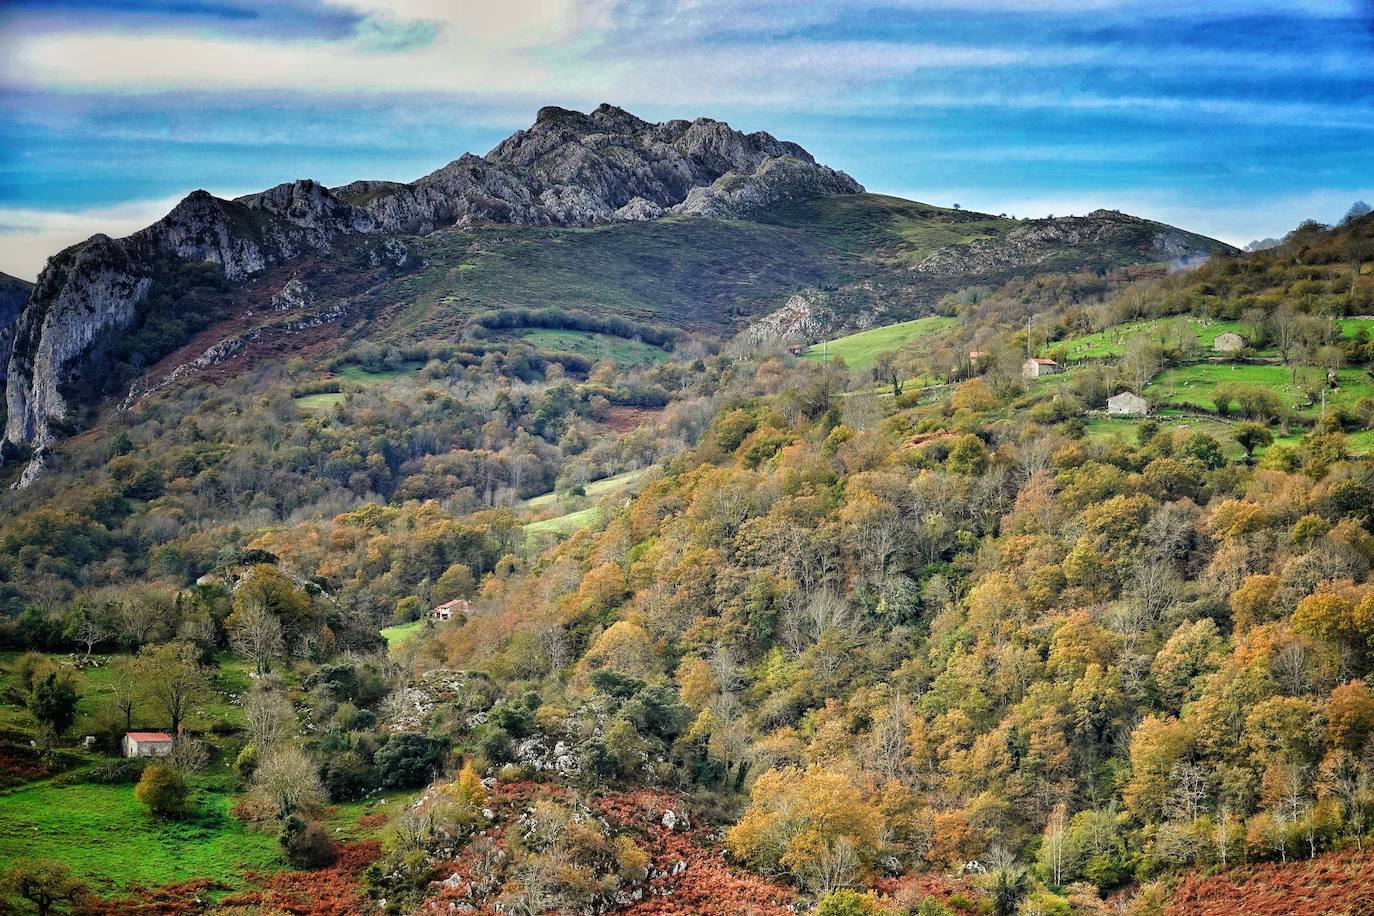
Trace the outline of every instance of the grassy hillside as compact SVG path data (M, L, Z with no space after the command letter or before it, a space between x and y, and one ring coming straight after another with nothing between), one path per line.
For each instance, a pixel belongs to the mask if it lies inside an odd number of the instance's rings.
M41 782L0 795L0 862L11 862L38 854L63 861L100 891L118 890L135 883L152 886L199 877L212 877L236 886L246 871L270 871L281 867L280 851L274 835L250 829L229 814L230 798L220 791L198 791L195 816L182 821L168 821L150 817L145 807L135 799L133 786L80 784L60 787Z
M841 357L850 370L862 370L870 367L879 353L896 350L921 338L947 329L957 324L957 319L941 316L925 317L875 328L812 345L803 354L803 358L814 362Z
M669 355L662 348L605 334L574 330L539 329L522 334L522 339L542 350L558 353L571 353L584 356L596 362L609 360L624 365L642 365L660 361Z

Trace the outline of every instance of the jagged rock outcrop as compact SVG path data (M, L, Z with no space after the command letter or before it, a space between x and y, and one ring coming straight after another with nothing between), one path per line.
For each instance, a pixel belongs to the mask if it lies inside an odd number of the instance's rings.
M23 305L30 295L33 284L0 271L0 382L4 381L7 372L10 354L14 337L15 325Z
M1079 253L1090 253L1097 259L1104 252L1118 251L1123 259L1171 261L1193 259L1200 261L1227 247L1213 240L1160 223L1132 216L1113 210L1098 209L1083 217L1064 217L1020 222L1002 235L938 249L917 263L913 269L924 273L978 275L1044 264L1053 261L1070 264Z
M200 190L189 195L159 222L121 241L99 236L57 255L49 263L10 332L0 320L0 345L7 356L5 441L34 447L39 455L52 439L50 423L66 416L67 409L59 390L97 340L133 326L158 266L172 260L218 264L227 280L238 281L309 252L328 249L339 236L354 234L423 234L442 228L492 222L539 226L587 225L618 220L648 220L673 212L738 217L795 196L860 192L862 188L848 176L817 164L803 148L763 133L743 134L711 118L651 124L613 106L605 105L588 114L552 107L541 109L533 126L506 139L485 157L468 154L414 182L361 181L331 189L304 179L226 202ZM309 296L288 287L273 302L280 309L298 308ZM401 265L407 259L406 249L387 240L386 257Z

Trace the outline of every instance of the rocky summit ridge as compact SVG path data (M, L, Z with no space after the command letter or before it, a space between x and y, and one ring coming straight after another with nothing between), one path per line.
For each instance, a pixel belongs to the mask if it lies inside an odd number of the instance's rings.
M510 136L485 156L467 154L415 182L359 181L333 189L304 179L228 201L201 190L191 193L160 221L122 240L98 235L51 258L17 316L0 326L8 359L4 370L6 413L3 443L43 451L53 440L52 423L67 416L67 405L61 390L72 366L105 336L135 324L158 265L173 262L207 262L219 267L228 281L237 281L307 253L327 249L343 236L427 234L438 229L496 223L541 226L584 226L623 220L645 220L675 213L724 218L748 216L774 204L798 197L858 193L864 189L848 175L817 163L805 149L762 132L746 134L710 118L652 123L605 103L588 114L550 106L540 110L533 125Z

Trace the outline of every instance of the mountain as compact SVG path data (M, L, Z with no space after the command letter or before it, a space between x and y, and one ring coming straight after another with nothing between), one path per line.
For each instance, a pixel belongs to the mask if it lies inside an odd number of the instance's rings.
M154 225L121 240L98 235L51 258L13 326L13 351L6 374L5 448L37 453L25 481L37 474L47 446L84 422L78 413L113 397L126 405L144 393L236 358L245 366L260 354L335 339L451 339L474 315L493 309L559 307L720 335L731 334L803 296L812 331L928 312L939 298L967 284L1044 270L1088 270L1204 258L1229 246L1170 227L1104 210L1085 217L1023 222L867 194L850 176L817 163L805 149L762 132L744 134L710 118L650 123L605 104L589 114L551 107L483 157L469 154L409 184L363 180L332 189L305 179L228 201L196 190Z

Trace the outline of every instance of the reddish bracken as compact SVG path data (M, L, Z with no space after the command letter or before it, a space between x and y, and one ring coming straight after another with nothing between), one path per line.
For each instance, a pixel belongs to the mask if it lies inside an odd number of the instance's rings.
M112 899L96 898L85 901L76 911L83 916L166 916L176 916L204 912L211 906L211 893L226 889L228 885L213 879L194 879L186 881L149 888L135 885L127 889L122 897Z
M225 908L242 907L254 912L280 913L295 916L347 916L368 911L370 905L359 884L359 874L380 855L380 847L374 840L340 845L337 861L330 867L313 871L292 871L263 876L251 874L247 877L254 888L224 898L220 903Z
M1367 916L1374 913L1374 853L1350 851L1287 864L1273 863L1234 869L1213 875L1190 874L1183 878L1170 896L1165 908L1166 916L1231 916L1235 914L1279 914L1286 916Z
M885 878L877 881L874 888L885 904L897 906L900 912L902 907L911 907L930 896L947 903L953 895L959 895L974 901L982 897L982 892L969 879L931 873L911 873L894 878Z

